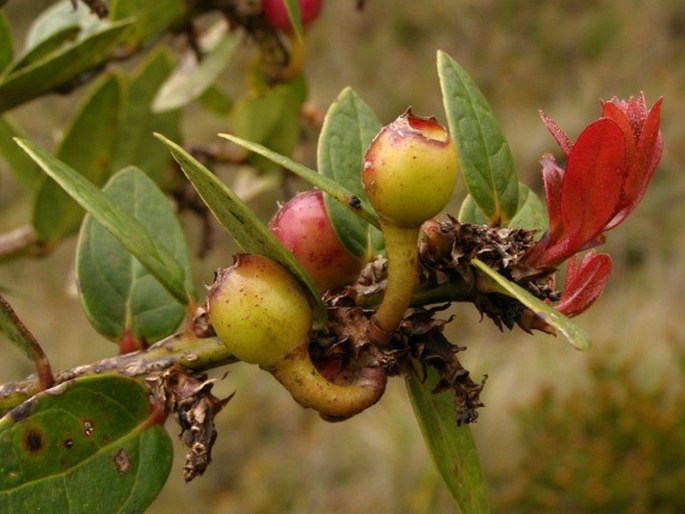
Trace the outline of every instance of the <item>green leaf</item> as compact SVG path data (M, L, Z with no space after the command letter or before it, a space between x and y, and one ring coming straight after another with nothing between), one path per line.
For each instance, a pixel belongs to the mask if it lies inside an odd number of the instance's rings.
M2 156L15 176L19 179L27 190L32 192L42 185L44 177L39 168L13 141L13 137L24 137L19 129L8 116L0 116L0 156Z
M533 230L538 230L541 236L548 228L548 217L546 207L536 193L524 184L519 182L519 199L517 211L513 218L509 221L508 226Z
M25 52L30 52L35 48L42 45L49 39L53 38L55 34L62 32L66 29L75 27L84 35L109 24L109 20L102 20L88 9L76 9L70 0L61 0L49 6L34 19L27 33L25 41Z
M107 75L98 81L72 121L56 153L57 158L73 168L78 170L89 180L97 186L103 185L108 178L113 148L120 118L121 106L123 102L123 87L121 79L116 75ZM33 224L40 239L49 243L57 242L78 229L84 214L83 210L56 182L46 179L37 193L34 203Z
M151 344L173 333L184 318L185 308L161 286L157 280L101 225L90 215L85 219L81 229L76 254L76 271L82 305L89 319L99 333L117 342L127 333L132 333L137 340L144 339ZM115 174L102 191L118 205L125 205L139 222L151 233L156 235L157 242L165 247L184 268L186 279L186 288L190 290L193 286L188 282L191 275L189 255L184 236L175 214L165 196L144 172L134 167L128 167Z
M473 199L486 216L490 225L506 224L516 213L518 200L518 185L510 149L499 126L491 107L475 83L462 67L444 52L438 52L438 68L444 104L450 131L458 150L460 165L467 187Z
M311 278L289 251L285 249L254 212L229 188L224 184L210 171L195 159L180 146L161 135L156 136L163 142L220 224L228 231L245 252L264 255L283 265L287 269L305 285L313 308L314 322L317 327L322 326L327 317L326 310L319 293Z
M429 367L427 380L423 383L412 373L407 374L405 381L412 405L430 454L436 466L459 508L465 514L484 514L489 512L487 488L479 462L478 453L469 425L456 426L454 400L452 392L432 393L433 388L437 385L437 373Z
M546 209L543 203L535 193L523 183L519 183L519 199L516 213L505 226L521 228L529 230L538 230L541 234L548 228L548 219ZM462 204L458 217L459 221L463 223L480 224L487 224L488 222L483 213L478 207L474 201L471 195L467 195Z
M301 13L299 4L299 0L283 0L290 20L295 34L298 39L302 39L303 35L303 27L301 17Z
M158 495L170 472L173 452L169 436L161 425L151 420L147 389L135 379L114 375L81 378L61 384L32 398L0 419L0 498L0 512L50 512L96 514L132 512L143 512Z
M185 287L186 278L183 268L167 250L157 242L155 237L138 222L128 210L126 206L120 206L108 197L90 181L64 163L27 140L16 139L17 143L50 177L61 185L78 203L119 240L160 283L182 304L188 304L192 298L192 292Z
M338 97L336 102L332 104L326 116L319 139L318 148L318 163L319 173L331 179L362 199L366 199L361 180L361 171L365 153L372 140L381 128L381 124L372 110L352 89L346 88ZM380 231L331 197L324 195L326 208L333 227L345 247L354 255L363 259L379 250L378 240L382 241Z
M209 89L227 68L236 49L242 39L238 33L229 33L199 62L194 54L188 53L179 66L166 81L159 90L153 102L152 109L157 112L162 112L177 109L186 105L198 98Z
M219 134L219 136L229 140L249 150L265 157L282 167L290 171L331 196L361 217L376 227L379 227L378 217L373 209L365 199L361 199L356 194L340 185L336 181L309 168L287 157L277 153L259 144L251 142L230 134ZM356 202L360 199L362 203Z
M0 10L0 77L12 61L14 53L13 46L12 34L10 30L9 22L4 12Z
M98 29L78 40L67 45L37 61L6 76L0 85L0 111L7 110L61 86L83 73L107 61L109 53L130 25L131 21L123 21L114 23L101 25Z
M231 115L233 130L237 136L268 147L273 151L285 155L290 155L299 140L300 126L300 111L307 94L306 82L301 75L294 79L277 85L253 91L238 99L234 103Z
M169 50L162 47L149 54L133 75L127 91L125 107L117 136L110 169L118 170L128 165L133 165L142 169L158 184L163 184L168 181L170 157L167 151L159 145L153 135L155 131L167 133L172 137L180 139L180 130L181 114L178 110L161 113L154 113L151 108L152 102L160 86L173 70L174 57Z
M588 335L576 325L567 317L549 305L540 300L516 284L510 281L482 262L475 258L472 263L477 269L480 275L496 290L502 294L512 297L528 308L555 329L562 333L577 350L588 350L591 345Z
M74 25L66 26L47 37L31 48L24 51L12 65L10 71L13 72L36 62L60 48L64 44L75 38L75 36L79 33L80 29L78 25Z
M198 99L199 104L205 109L223 119L227 118L234 104L232 99L219 85L215 83L208 88Z
M189 3L185 0L157 0L153 2L136 0L111 0L110 5L110 20L135 20L130 30L126 32L121 42L127 46L131 52L141 46L146 46L177 25L188 13Z
M458 219L461 223L465 223L477 225L487 225L488 221L483 213L477 205L469 193L464 199L461 205L458 215Z

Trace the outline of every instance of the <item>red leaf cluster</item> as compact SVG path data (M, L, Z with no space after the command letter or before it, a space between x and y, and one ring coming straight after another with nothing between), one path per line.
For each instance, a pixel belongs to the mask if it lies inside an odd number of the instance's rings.
M580 314L601 295L611 270L610 256L590 252L578 262L574 254L601 244L605 238L604 233L620 224L635 208L642 198L662 155L663 144L660 128L661 98L648 110L644 95L626 101L615 98L602 102L602 116L584 129L574 143L552 119L541 113L543 121L568 160L564 170L551 154L545 154L541 161L546 201L549 217L549 230L531 250L526 259L527 264L539 266L557 266L572 257L559 309L571 315Z

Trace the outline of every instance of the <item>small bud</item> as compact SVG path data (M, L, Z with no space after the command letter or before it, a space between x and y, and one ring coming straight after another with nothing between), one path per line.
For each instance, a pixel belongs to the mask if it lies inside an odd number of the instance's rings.
M433 118L417 117L409 109L392 123L381 129L366 152L362 174L362 181L366 194L381 218L398 226L417 226L436 215L445 207L451 196L457 179L458 163L456 149L450 138L448 131Z
M234 265L218 271L215 281L209 289L207 302L209 319L218 337L231 353L243 361L262 366L268 366L307 341L312 322L312 312L305 293L295 278L284 268L270 259L257 255L238 254Z
M277 238L294 256L311 277L319 290L323 291L351 283L356 279L362 269L362 262L349 253L340 241L330 221L325 206L322 191L314 190L299 194L283 205L269 223L269 228Z

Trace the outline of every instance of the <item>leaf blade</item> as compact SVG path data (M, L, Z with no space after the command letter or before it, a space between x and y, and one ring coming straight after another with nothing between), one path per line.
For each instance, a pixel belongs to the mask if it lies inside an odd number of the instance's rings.
M368 202L359 198L352 192L338 184L333 180L287 157L272 151L262 145L248 141L233 135L223 133L218 136L227 139L249 150L265 157L277 164L287 169L328 194L374 226L379 227L378 217ZM356 200L361 200L359 205Z
M173 68L174 57L168 49L163 48L153 50L134 72L128 84L125 104L117 135L110 169L115 172L130 164L139 167L158 184L162 185L169 181L168 166L171 160L167 151L159 145L153 135L154 131L164 132L175 138L180 138L181 110L173 110L158 114L151 110L152 101L162 83L167 79Z
M152 236L133 216L104 195L101 190L73 169L27 140L15 139L17 143L51 178L57 182L88 212L115 236L167 290L180 302L185 305L191 301L193 294L184 287L186 278L182 268L168 252L157 244Z
M98 332L110 339L120 341L128 332L138 339L153 343L173 333L184 318L185 310L133 256L103 227L89 214L82 225L76 252L76 274L79 285L79 296L86 315ZM165 196L144 172L134 167L128 167L115 174L103 189L103 193L120 205L126 205L145 228L156 235L160 244L164 245L183 267L186 277L190 277L190 264L188 251L180 225ZM192 289L192 284L186 283L188 289Z
M511 282L481 261L474 259L470 262L477 268L479 274L501 293L516 299L539 316L550 325L561 332L574 347L579 350L588 350L591 345L590 339L585 332L576 325L568 318L548 304L546 304L516 284Z
M207 54L201 62L192 64L184 61L163 84L157 93L152 103L152 111L161 112L178 109L198 98L208 90L218 79L230 63L231 59L241 40L237 33L229 33Z
M372 110L352 89L348 88L342 91L327 113L324 122L319 139L317 156L319 173L334 180L338 184L344 187L361 199L367 202L361 180L361 171L365 152L372 140L381 128L381 124ZM374 241L381 239L380 232L372 225L362 219L329 195L325 195L324 200L332 225L344 246L354 255L360 258L366 258L378 248Z
M56 158L73 168L81 171L85 177L97 186L102 186L107 179L115 137L119 125L120 109L125 92L122 79L118 75L109 74L104 76L96 83L72 120L55 154ZM54 243L75 232L79 226L84 214L83 209L55 182L44 177L43 183L36 193L34 201L33 224L40 239L48 243Z
M515 173L512 155L492 109L476 84L461 66L443 51L438 53L438 71L449 128L458 151L460 166L469 192L478 206L483 212L491 225L505 224L515 215L518 201L518 183Z
M462 512L472 514L489 514L487 487L480 466L476 445L468 425L456 426L453 395L449 392L431 393L437 382L437 374L430 368L426 382L422 383L415 375L410 373L405 377L405 382L415 414L433 461L457 504Z
M107 60L108 53L118 42L120 37L125 33L131 23L130 19L119 22L109 23L89 34L82 39L61 49L30 65L6 76L0 84L0 111L4 111L19 105L33 98L56 88L83 72Z
M96 513L121 512L127 507L142 512L154 499L165 482L171 468L172 450L170 438L161 425L149 423L150 410L145 386L134 379L113 375L80 378L60 385L55 389L38 394L0 419L0 447L3 458L0 464L0 509L4 512L37 512L42 511L80 513L92 512Z
M315 326L321 326L327 318L326 310L318 291L311 278L302 268L289 251L285 249L253 211L219 179L181 147L160 134L154 134L166 146L196 190L220 224L229 232L244 251L266 256L280 263L296 276L306 288L313 310Z

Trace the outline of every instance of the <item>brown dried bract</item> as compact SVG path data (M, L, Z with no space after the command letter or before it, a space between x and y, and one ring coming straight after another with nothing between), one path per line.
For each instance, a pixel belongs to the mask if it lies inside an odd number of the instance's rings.
M166 408L173 413L181 428L180 439L190 450L186 457L186 463L184 467L184 478L186 483L203 474L211 461L211 451L217 436L214 419L232 397L233 394L223 399L219 399L210 393L216 380L207 380L205 375L199 376L193 376L190 371L180 366L173 366L154 380L154 395L165 404Z
M402 340L406 347L409 359L407 360L408 368L406 372L419 374L419 376L426 377L426 367L430 366L438 372L440 378L432 393L437 393L449 390L454 394L456 421L458 425L474 422L478 417L478 409L484 405L479 398L487 376L479 383L475 383L471 378L469 371L463 367L456 354L466 349L450 343L443 334L443 327L449 320L435 320L435 314L447 306L442 306L430 309L419 308L413 310L405 319L400 330ZM421 369L415 369L414 362L419 362Z

